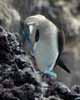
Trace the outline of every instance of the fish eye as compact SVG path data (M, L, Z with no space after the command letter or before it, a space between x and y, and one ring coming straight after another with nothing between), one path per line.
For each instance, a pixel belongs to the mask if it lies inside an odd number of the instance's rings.
M39 31L37 28L35 36L35 42L38 42L39 38L39 34L40 36Z

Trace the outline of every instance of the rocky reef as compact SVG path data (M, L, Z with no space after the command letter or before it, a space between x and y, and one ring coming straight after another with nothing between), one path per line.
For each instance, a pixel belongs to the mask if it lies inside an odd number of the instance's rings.
M7 31L0 26L0 100L80 100L80 86L73 86L71 89L61 82L59 82L55 80L50 78L49 76L45 75L38 75L39 73L36 73L38 76L38 78L35 77L35 72L32 69L33 65L31 64L31 60L29 56L30 55L27 55L19 40L15 33L14 34ZM39 77L42 80L40 81L39 82Z

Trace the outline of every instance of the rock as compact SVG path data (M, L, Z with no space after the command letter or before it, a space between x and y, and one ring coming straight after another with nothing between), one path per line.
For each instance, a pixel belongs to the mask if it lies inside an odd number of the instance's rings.
M9 30L11 32L15 32L13 33L18 32L19 34L20 28L20 24L21 18L17 10L13 8L9 8L9 12L11 16L12 20Z
M2 81L2 83L5 89L6 88L13 88L14 87L14 83L13 80L9 79L6 79Z
M54 96L52 95L57 96L60 98L64 100L74 100L80 96L80 94L74 93L72 93L70 89L64 84L61 82L54 82L54 84L53 82L51 86L50 84L49 90L48 88L46 95L47 94L46 96Z
M51 96L47 99L52 100L62 100L60 98L53 96Z
M56 10L58 23L57 24L60 28L61 29L65 31L63 32L67 35L66 36L70 37L74 37L79 36L80 29L80 25L79 21L76 17L72 15L71 9L69 4L64 1L65 2L59 1L61 2L56 2L55 4L55 8Z
M73 94L74 93L80 94L80 85L76 85L72 86L71 90Z
M6 1L1 0L0 3L0 25L1 25L6 29L12 32L19 32L20 26L20 21L21 19L19 14L16 10L16 9L13 8L9 5L8 4Z
M80 97L79 97L74 100L80 100Z
M1 26L0 28L1 32L0 37L0 55L4 54L4 56L0 56L0 69L1 73L0 71L1 81L0 79L1 86L0 90L1 98L4 98L1 100L10 100L8 99L13 100L24 100L28 99L29 100L34 100L35 96L34 98L34 90L37 95L37 88L39 91L40 87L39 89L36 87L40 86L40 82L39 84L36 79L31 75L31 72L32 71L30 62L27 61L31 60L28 58L29 60L23 58L25 58L26 57L21 57L26 55L24 54L26 54L25 52L19 44L19 43L15 35L15 34L5 31ZM14 92L12 92L14 89L17 93L17 91L21 91L22 92L18 92L15 97ZM26 71L23 71L24 68L26 68ZM29 73L28 67L31 71ZM18 57L20 55L22 56L20 57ZM25 56L29 57L27 55ZM33 87L31 86L32 84L33 86ZM11 56L13 57L8 57ZM26 99L24 99L25 97ZM22 94L24 95L21 95Z
M74 1L76 0L71 0L71 6L70 4L72 13L74 16L80 16L80 1L78 0Z
M9 29L9 28L11 21L11 17L9 13L9 11L7 5L5 1L1 0L0 3L0 25L1 25L6 28Z
M47 97L49 95L53 95L54 94L59 96L63 94L65 95L66 93L66 95L71 92L69 88L64 84L61 82L56 82L52 83L52 84L47 92ZM53 87L53 88L52 89L52 87Z
M12 0L12 6L17 9L17 12L18 10L21 16L22 20L26 18L27 16L31 15L31 9L33 9L34 1L30 0L25 1L27 0L21 1L23 0L18 0L14 2L14 0ZM9 1L10 1L11 0L9 0Z

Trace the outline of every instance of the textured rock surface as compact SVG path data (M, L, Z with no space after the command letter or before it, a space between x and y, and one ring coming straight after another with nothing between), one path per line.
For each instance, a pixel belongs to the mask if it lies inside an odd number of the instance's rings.
M31 61L29 57L30 56L26 54L19 42L15 34L5 31L1 26L0 28L0 99L3 100L72 100L79 99L80 97L80 92L79 90L80 86L73 86L71 90L64 84L60 82L56 82L55 80L50 78L45 75L44 76L36 73L37 76L38 74L38 77L36 78L35 73L32 69L32 66ZM41 79L39 82L39 78ZM26 60L25 58L26 55Z
M0 0L0 25L1 25L7 29L8 30L12 32L19 32L20 26L20 19L21 21L19 13L13 8L9 5L11 4L5 0ZM8 5L8 3L9 3L9 4Z

